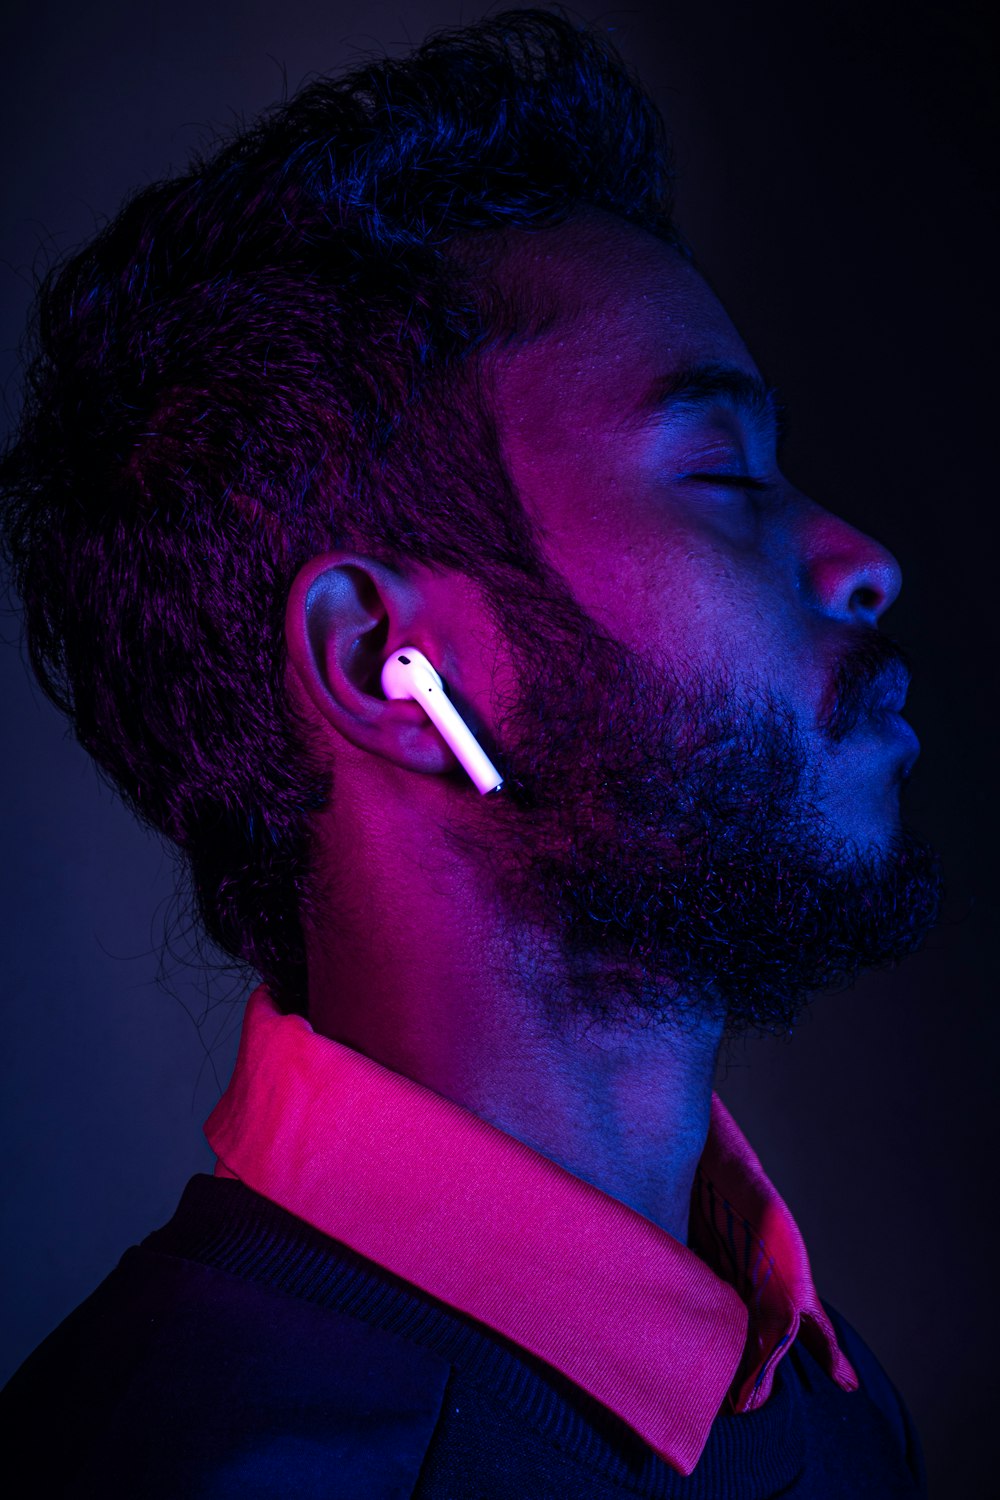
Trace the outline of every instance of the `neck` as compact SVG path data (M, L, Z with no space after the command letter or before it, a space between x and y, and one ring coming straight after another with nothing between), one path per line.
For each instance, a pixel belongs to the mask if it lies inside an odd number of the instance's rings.
M310 1018L313 1027L461 1105L647 1217L683 1244L687 1242L691 1190L708 1131L713 1074L721 1035L721 1022L687 1023L683 1029L567 1023L558 1026L543 1016L523 988L508 992L491 964L459 969L446 943L436 956L422 940L420 969L408 959L398 969L378 947L311 954L309 974Z
M565 1034L542 1049L480 1057L475 1084L459 1102L605 1192L621 1200L686 1245L692 1185L708 1132L713 1075L719 1040L715 1033L654 1038L648 1030L632 1037L603 1030Z
M309 1018L313 1028L457 1103L629 1206L686 1244L691 1190L708 1131L713 1076L723 1025L708 1005L701 1014L685 1003L685 1024L599 1023L551 1003L560 990L560 954L545 935L513 931L500 919L488 862L456 859L454 849L438 841L433 830L448 817L447 789L426 777L422 805L393 795L391 781L376 798L341 778L329 863L344 891L330 929L307 932ZM635 1009L623 999L617 1013L626 1017Z

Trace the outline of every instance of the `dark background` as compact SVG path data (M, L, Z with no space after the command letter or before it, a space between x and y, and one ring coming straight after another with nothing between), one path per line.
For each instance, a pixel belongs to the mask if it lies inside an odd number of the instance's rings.
M936 1496L990 1494L995 1389L994 1060L997 1055L993 775L997 744L992 641L998 586L994 283L997 249L990 169L997 152L995 75L984 6L920 3L645 3L625 8L580 4L575 13L610 26L672 123L679 157L681 222L764 371L791 405L788 470L801 487L889 545L901 562L905 588L884 627L911 651L917 671L908 711L925 748L908 797L909 819L943 850L951 889L943 922L917 957L813 1007L792 1043L754 1042L731 1051L719 1087L802 1224L820 1290L861 1329L902 1390L923 1432ZM0 649L5 729L2 739L3 1099L6 1318L0 1378L107 1273L127 1245L167 1218L188 1175L212 1166L200 1129L230 1069L243 990L198 961L175 901L172 860L123 812L10 649ZM477 19L483 5L287 0L29 2L5 6L8 66L0 107L8 208L0 251L1 336L8 408L17 406L16 352L35 269L87 236L130 187L176 171L215 128L249 116L315 71L339 69L370 50L404 51L433 27Z

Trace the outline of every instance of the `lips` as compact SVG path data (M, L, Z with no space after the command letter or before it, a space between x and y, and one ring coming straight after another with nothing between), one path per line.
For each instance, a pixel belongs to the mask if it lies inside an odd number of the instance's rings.
M874 722L880 731L897 742L901 760L901 780L905 783L911 775L921 750L920 742L911 725L897 711L883 708L874 717Z
M873 694L872 712L886 714L900 714L905 706L911 680L908 670L900 663L894 663L892 667L885 672Z
M833 676L820 724L833 744L839 744L865 723L878 723L888 716L900 714L905 704L912 674L899 646L874 633L863 637L841 659Z

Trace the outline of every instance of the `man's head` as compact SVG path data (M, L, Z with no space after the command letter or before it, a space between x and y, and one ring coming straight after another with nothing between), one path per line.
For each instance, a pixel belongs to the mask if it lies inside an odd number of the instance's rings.
M901 953L930 917L931 858L896 842L892 786L906 758L845 736L839 749L820 727L839 668L865 664L840 685L872 684L894 658L875 644L874 620L898 586L892 559L779 484L756 496L732 484L742 460L774 466L766 409L749 416L718 400L712 434L684 455L630 406L660 375L654 354L703 367L674 414L696 409L722 367L752 377L751 360L682 250L671 217L667 152L659 116L604 42L544 13L513 13L431 42L409 59L315 84L179 180L147 189L44 289L30 394L20 440L4 461L5 533L39 677L130 805L185 851L208 934L267 980L285 1009L305 1008L304 924L334 923L314 866L313 815L336 802L337 769L286 692L284 633L288 592L311 557L348 548L402 574L419 567L476 585L516 672L494 732L508 780L502 808L455 798L454 835L484 853L507 911L554 923L571 957L591 976L599 927L610 973L623 964L644 993L681 954L692 892L706 910L705 942L689 944L693 976L713 947L742 975L754 957L708 923L711 907L762 874L739 867L740 851L777 839L773 873L809 850L816 868L839 862L845 884L823 898L837 901L865 875L911 903L894 937L858 949L865 961ZM747 922L796 893L808 923L811 888L798 875L766 885ZM676 906L673 939L653 912L658 865L666 858L680 875L656 886ZM640 900L619 936L600 907L601 891L619 911ZM852 947L856 929L825 934ZM738 884L711 884L723 866Z

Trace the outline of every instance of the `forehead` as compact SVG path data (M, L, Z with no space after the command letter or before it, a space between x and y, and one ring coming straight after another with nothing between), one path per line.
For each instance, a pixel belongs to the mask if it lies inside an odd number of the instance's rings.
M552 310L554 315L547 333L506 352L495 364L494 382L498 413L508 438L533 447L537 436L549 451L561 436L576 442L584 424L597 436L626 419L657 381L685 368L719 363L757 376L755 365L728 315L703 278L679 252L648 233L601 211L590 211L565 226L519 237L500 268L500 278L530 290L530 300Z

